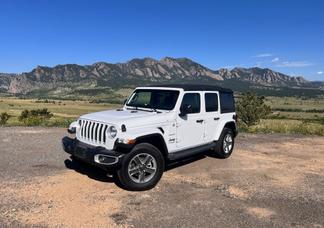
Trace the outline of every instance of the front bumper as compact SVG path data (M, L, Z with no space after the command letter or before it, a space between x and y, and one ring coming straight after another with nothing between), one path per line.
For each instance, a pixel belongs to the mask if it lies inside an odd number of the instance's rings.
M124 154L116 151L110 150L108 150L102 147L97 147L86 144L79 141L80 140L70 138L66 136L62 140L62 145L65 152L72 155L78 159L90 164L106 169L117 168L120 164Z

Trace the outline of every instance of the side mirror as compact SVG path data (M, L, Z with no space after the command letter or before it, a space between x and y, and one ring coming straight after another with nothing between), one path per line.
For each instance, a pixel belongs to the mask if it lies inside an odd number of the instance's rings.
M127 99L125 99L123 103L125 105L127 101Z
M190 105L185 105L181 107L180 110L179 116L181 117L185 116L190 113L191 113L192 109L192 106Z

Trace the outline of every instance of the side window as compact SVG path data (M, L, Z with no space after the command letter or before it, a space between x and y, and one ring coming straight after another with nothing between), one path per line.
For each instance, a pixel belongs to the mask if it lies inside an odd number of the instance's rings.
M190 110L189 114L192 113L200 113L200 94L196 93L189 93L185 94L182 101L181 108L185 107L190 105Z
M221 111L221 113L226 113L235 112L234 100L233 93L223 92L221 92L220 95Z
M218 111L218 97L217 93L205 93L205 111L208 112L213 112Z

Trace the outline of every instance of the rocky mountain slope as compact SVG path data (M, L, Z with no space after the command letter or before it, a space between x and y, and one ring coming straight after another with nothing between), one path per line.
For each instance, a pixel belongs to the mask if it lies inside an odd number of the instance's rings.
M231 70L227 69L211 70L187 58L173 58L167 57L160 60L156 60L151 58L138 59L134 59L125 63L112 64L104 62L99 62L92 65L85 65L83 66L74 64L58 65L54 67L49 67L39 66L30 72L15 75L5 74L0 74L0 91L12 94L27 94L31 92L40 90L43 91L59 89L67 89L70 91L79 87L90 88L108 87L112 88L130 86L135 86L152 83L157 83L178 82L185 83L190 81L220 84L223 84L228 81L244 85L283 87L318 87L319 85L308 81L301 77L293 77L267 69L257 68L235 68Z

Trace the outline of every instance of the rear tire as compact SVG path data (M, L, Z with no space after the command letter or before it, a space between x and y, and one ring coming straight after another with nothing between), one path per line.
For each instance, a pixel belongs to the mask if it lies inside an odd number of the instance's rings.
M117 172L117 177L120 183L125 189L133 191L141 191L150 189L154 187L158 182L162 176L164 171L165 163L164 159L161 153L157 148L150 144L146 143L142 143L135 146L130 153L126 154L123 158L122 162L121 167Z
M214 154L219 158L224 159L230 157L230 156L232 153L234 146L234 134L232 130L228 128L224 128L219 139L218 145L214 148Z

